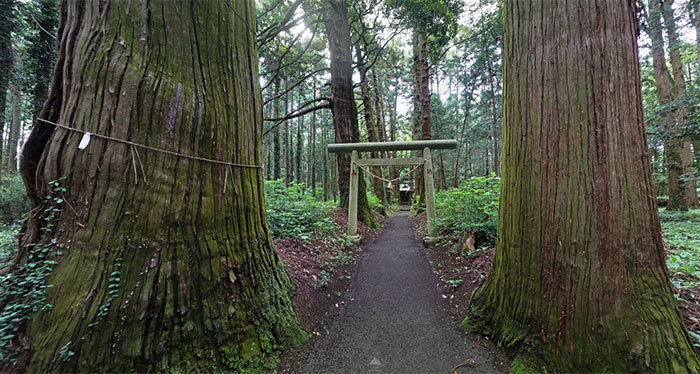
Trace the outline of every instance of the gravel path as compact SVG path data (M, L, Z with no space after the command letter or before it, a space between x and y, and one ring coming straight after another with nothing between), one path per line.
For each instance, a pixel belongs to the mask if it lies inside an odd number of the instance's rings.
M431 270L420 243L415 237L412 223L405 212L400 212L387 222L383 231L372 243L363 247L364 253L361 258L349 292L344 297L344 303L330 313L326 331L303 353L292 371L299 374L322 373L449 373L454 366L468 359L472 359L479 363L477 367L464 366L457 370L457 374L500 372L495 365L495 355L480 347L457 327L445 312L440 309L441 297L437 284L438 280Z

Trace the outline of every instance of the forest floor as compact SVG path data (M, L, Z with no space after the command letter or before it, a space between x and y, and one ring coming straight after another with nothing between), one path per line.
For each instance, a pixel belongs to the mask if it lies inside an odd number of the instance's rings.
M675 292L684 323L690 334L696 350L700 355L700 276L700 220L700 210L684 213L677 219L665 216L662 209L662 227L667 253L667 262ZM443 297L449 301L446 311L459 323L467 316L469 303L472 293L486 276L492 266L495 248L478 248L467 256L459 255L459 238L442 238L438 245L426 248L426 253L434 272L440 279ZM412 218L418 235L424 234L426 230L425 213Z
M360 246L348 243L344 244L332 239L303 240L295 239L281 239L275 241L277 250L286 266L287 271L294 283L295 293L292 301L297 316L303 328L314 336L319 336L324 318L332 306L342 304L343 296L349 287L358 257L363 252ZM347 216L345 212L339 209L332 213L332 218L338 228L338 237L342 236L347 226ZM361 237L363 242L371 241L381 231L367 226L362 222L358 222L358 233ZM383 224L385 218L375 213L377 223ZM280 365L284 366L285 357Z
M421 243L415 234L413 225L406 212L399 212L386 222L384 230L374 239L362 244L357 267L341 300L329 306L323 325L314 331L315 339L287 356L278 368L279 372L305 373L354 372L381 373L448 372L460 363L468 363L456 372L506 372L509 366L506 360L490 342L475 336L465 334L446 311L447 301L440 291L440 283L432 272Z

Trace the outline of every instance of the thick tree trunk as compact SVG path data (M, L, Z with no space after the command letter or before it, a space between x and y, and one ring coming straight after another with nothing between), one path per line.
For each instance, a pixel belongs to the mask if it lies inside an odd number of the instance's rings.
M675 113L668 106L673 100L673 81L666 64L664 44L661 21L661 7L660 0L649 0L648 25L646 29L652 43L652 56L654 72L654 76L657 98L662 111L660 117L662 125L665 130L664 143L664 151L667 174L667 180L669 192L669 202L667 206L667 210L688 210L688 204L685 193L685 182L680 178L684 172L681 154L684 143L679 137L675 121Z
M682 124L686 123L690 120L687 116L686 91L686 86L680 49L681 45L678 35L673 7L673 0L664 0L662 6L662 11L665 27L669 42L669 53L672 70L673 84L673 99L676 103L674 111L675 123ZM682 169L685 174L692 174L694 170L693 166L693 157L691 149L691 144L688 140L683 140L680 150L680 154ZM691 179L683 182L683 191L688 208L698 208L698 197L695 180Z
M38 122L22 152L22 171L33 198L56 193L46 183L58 180L66 189L60 196L60 212L54 222L44 222L46 202L34 206L24 229L21 251L27 262L27 254L45 246L65 248L51 259L59 261L48 279L47 310L35 313L26 329L32 347L27 372L195 372L242 371L273 367L278 350L302 340L306 335L299 327L290 302L292 284L277 253L267 227L263 190L263 177L261 168L229 166L151 150L93 136L86 149L77 149L83 134ZM253 1L216 2L202 1L164 2L90 1L65 0L62 5L57 64L49 96L41 117L73 128L191 156L255 166L261 164L262 115L255 42L255 11Z
M350 32L347 15L347 5L344 0L329 0L324 3L324 19L330 54L332 109L336 143L359 142L359 132L357 120L357 110L354 101L352 75L352 52L350 40ZM350 154L337 154L338 187L339 191L340 206L347 209L348 203L350 176ZM358 219L373 227L377 226L376 221L367 201L364 178L360 177L358 191Z
M643 117L634 1L606 1L572 0L564 2L523 2L511 0L504 3L504 135L502 181L499 217L499 237L493 266L485 282L475 291L466 325L487 334L514 357L512 370L522 370L528 366L539 372L618 372L699 373L700 361L693 351L674 298L666 265L656 204L652 191L650 167Z
M12 173L16 173L18 169L17 168L18 162L17 158L21 129L22 99L19 85L16 83L12 83L10 90L12 109L10 130L8 136L8 149L7 170ZM15 66L18 72L17 66Z

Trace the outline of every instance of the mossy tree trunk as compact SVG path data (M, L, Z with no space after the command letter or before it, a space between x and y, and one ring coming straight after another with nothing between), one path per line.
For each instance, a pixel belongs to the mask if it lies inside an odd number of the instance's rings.
M512 369L533 369L538 372L633 372L684 373L700 371L700 361L694 353L673 296L665 259L656 204L653 194L643 115L636 36L635 1L594 1L585 0L526 2L509 0L504 3L504 102L502 183L499 218L499 236L493 267L484 283L475 292L465 325L488 335L514 357Z
M292 284L276 251L267 227L263 194L262 168L232 167L154 151L93 137L86 150L78 149L82 134L38 122L22 154L22 172L35 205L24 228L22 255L32 254L30 244L55 243L66 246L47 282L50 310L35 313L25 331L32 344L27 372L245 371L274 366L277 351L304 338L289 301ZM214 2L204 1L64 1L61 7L57 68L41 118L83 130L185 154L249 165L261 165L262 113L255 42L255 11L253 1ZM65 189L61 211L53 230L41 219L45 208L38 197L49 194L46 183L60 179Z
M352 70L352 49L350 39L350 30L348 22L347 3L343 0L329 0L324 2L324 20L329 47L330 56L332 109L336 143L342 143L359 142L359 131L356 108L353 93ZM337 157L339 198L341 207L347 208L348 204L350 177L350 155L346 153L339 153ZM360 172L358 191L358 219L372 227L376 227L377 223L371 210L366 195L366 184Z

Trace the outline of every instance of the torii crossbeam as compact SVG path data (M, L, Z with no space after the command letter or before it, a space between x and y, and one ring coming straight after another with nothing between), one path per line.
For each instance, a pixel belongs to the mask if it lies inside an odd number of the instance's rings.
M348 234L351 240L359 240L357 233L357 204L358 200L359 166L397 166L424 165L424 178L428 236L424 239L426 243L433 243L437 241L437 231L432 221L436 217L432 161L431 156L431 149L455 149L459 143L455 140L426 140L422 141L390 142L352 143L329 144L327 148L329 153L351 153L351 165L348 214ZM411 158L380 158L359 159L359 152L400 151L402 150L423 150L423 157Z

